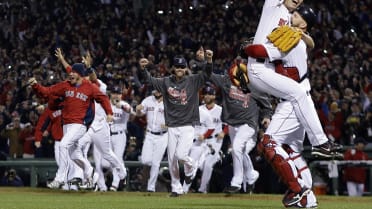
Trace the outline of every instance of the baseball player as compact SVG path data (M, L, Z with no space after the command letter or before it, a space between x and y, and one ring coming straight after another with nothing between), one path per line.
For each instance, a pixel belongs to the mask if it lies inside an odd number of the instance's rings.
M110 91L110 97L111 105L114 115L112 124L110 124L111 138L113 151L120 161L121 165L125 167L123 159L124 152L126 147L127 139L126 133L127 129L127 125L129 118L131 114L135 114L133 108L126 102L122 100L122 89L116 86ZM113 171L113 180L110 189L112 191L116 191L119 186L120 180L121 179L117 172Z
M204 104L199 108L206 110L212 117L214 125L214 132L208 138L207 136L205 140L208 146L208 151L203 164L201 167L202 175L198 192L203 193L207 193L208 189L209 182L211 178L214 166L220 159L219 153L221 149L223 140L226 133L222 130L223 124L221 119L222 111L222 107L215 103L216 91L214 87L208 86L203 90L204 96Z
M95 102L95 112L93 121L88 130L84 135L78 142L78 146L76 150L71 157L74 161L77 164L83 169L86 180L93 175L92 182L88 181L85 187L89 188L93 188L97 182L99 177L99 173L95 172L87 157L87 152L91 143L93 142L94 148L99 151L101 157L109 162L111 168L113 172L118 174L120 179L124 179L126 176L126 170L112 150L110 135L110 131L109 126L106 120L106 114L100 103ZM95 73L93 68L91 68L92 59L88 51L87 56L83 57L83 61L87 68L88 68L87 72L88 78L91 82L97 86L102 93L106 94L107 85L98 79ZM64 66L68 74L71 70L71 67L65 60L59 47L56 51L56 55L61 62ZM107 190L106 186L101 184L99 189L103 191Z
M271 164L280 177L289 188L289 190L283 199L283 203L286 207L290 206L309 207L317 207L316 198L312 191L303 188L312 188L312 178L306 162L301 155L303 148L303 143L305 135L305 130L294 111L294 107L290 101L282 100L278 105L274 114L271 122L265 133L264 137L260 145L268 162ZM250 46L248 52L255 55L256 58L267 58L270 60L281 60L282 63L276 64L276 72L277 72L299 83L301 87L308 92L311 90L309 81L306 76L307 72L307 57L306 44L301 40L292 50L285 54L282 53L270 43L259 45L254 45ZM306 6L300 6L293 14L291 18L292 26L300 28L305 32L313 25L316 20L316 16L312 10ZM309 93L306 100L310 105L314 105ZM297 178L298 175L302 178Z
M195 128L195 137L194 142L190 150L189 156L193 161L196 168L202 169L202 167L205 162L206 155L212 151L210 147L211 145L212 144L208 144L207 139L212 138L212 134L214 131L215 126L214 125L212 116L208 111L203 108L203 106L199 106L200 124L196 125ZM183 189L185 193L188 193L190 187L192 182L186 183L186 181L184 181L183 185ZM198 169L195 169L192 175L191 179L192 181L195 177L197 170ZM214 149L213 152L215 152Z
M146 97L140 104L136 106L136 110L137 116L141 116L146 115L147 125L145 139L142 149L141 160L142 164L144 164L144 177L147 182L147 192L155 192L155 188L159 172L160 164L165 152L168 142L167 126L165 125L163 97L161 93L154 89L151 96Z
M54 154L58 169L57 170L55 177L52 181L47 183L47 188L57 188L60 186L57 182L63 182L63 178L61 166L60 149L60 141L63 136L62 124L62 120L61 115L62 113L60 108L53 109L51 98L48 102L48 105L40 116L37 123L35 130L35 147L39 148L41 145L42 138L50 135L54 140Z
M113 118L109 98L99 90L95 85L84 79L85 73L85 68L83 63L76 63L71 67L72 71L69 73L69 77L67 81L63 81L49 87L45 87L37 83L36 78L30 78L29 83L35 91L44 96L51 95L64 98L64 106L62 110L63 130L63 136L61 142L61 156L64 182L58 182L61 186L63 183L67 184L67 177L68 169L67 171L69 153L73 152L76 148L78 140L85 134L87 127L92 123L94 116L94 99L100 103L101 103L107 115L107 121L111 122Z
M229 133L232 145L232 151L234 175L231 181L231 185L226 188L224 192L231 193L235 193L239 191L243 182L243 179L246 179L248 184L253 184L259 178L259 173L254 169L248 153L256 146L256 135L258 128L259 113L261 110L263 121L262 119L262 124L267 124L270 122L271 112L271 105L268 95L260 93L250 86L251 93L243 93L241 89L232 84L229 75L219 75L212 73L210 79L217 87L221 89L222 99L222 121L228 124L228 133Z
M178 161L183 162L184 166L186 184L191 182L191 177L196 168L193 161L188 155L193 142L195 128L193 126L199 123L199 99L198 90L204 85L205 81L210 74L212 69L211 62L211 52L209 50L204 71L199 74L187 75L188 71L186 59L181 56L175 56L173 62L173 74L170 76L162 78L155 78L150 75L146 69L146 65L148 64L148 60L144 58L140 59L140 65L145 79L157 90L164 96L164 101L165 122L168 127L168 146L167 144L169 168L171 176L171 184L172 190L171 197L176 197L184 193L182 186L180 182L179 167Z
M273 64L269 63L269 59L254 58L250 57L248 61L248 75L251 85L260 91L268 93L276 97L290 101L298 118L305 129L310 141L313 146L313 150L312 154L325 157L332 157L342 147L330 141L324 133L316 111L314 105L310 102L308 102L307 91L303 88L295 81L287 77L281 75L275 72ZM253 42L253 44L263 44L267 42L266 36L278 26L290 24L290 13L299 6L304 1L302 0L295 1L289 0L280 1L274 0L266 0L264 4L260 20Z

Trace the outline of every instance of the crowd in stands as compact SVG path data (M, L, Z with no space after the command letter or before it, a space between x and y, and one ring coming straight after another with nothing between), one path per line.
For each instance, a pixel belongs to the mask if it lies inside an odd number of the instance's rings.
M109 86L117 85L124 88L123 98L133 106L139 104L150 91L137 71L139 58L147 57L155 67L150 72L157 76L169 75L174 55L182 54L189 60L194 58L197 46L201 45L214 51L214 72L224 73L229 67L237 54L237 50L243 41L254 35L258 22L263 1L251 0L242 1L210 0L146 0L138 1L124 0L38 1L23 1L3 2L0 5L0 154L1 158L44 157L53 157L53 142L47 138L43 142L42 150L35 149L32 142L33 138L32 130L37 122L40 106L45 102L38 99L27 85L28 78L34 76L44 85L50 85L62 80L66 77L63 67L56 59L54 52L57 47L61 48L69 63L81 62L81 58L88 51L93 55L96 72L99 78ZM309 75L312 85L312 94L324 129L329 137L344 145L351 145L356 137L363 137L372 144L372 43L372 0L351 0L329 1L314 0L305 2L315 9L319 21L310 33L317 45L309 54ZM142 144L144 125L143 119L133 117L128 125L128 135L131 139L124 160L138 160Z

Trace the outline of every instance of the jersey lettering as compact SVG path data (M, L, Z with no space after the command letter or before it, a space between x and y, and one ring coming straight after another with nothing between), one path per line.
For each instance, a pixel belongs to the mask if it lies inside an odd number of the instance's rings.
M147 111L154 111L155 108L153 107L149 107L148 106Z
M83 101L87 101L88 96L80 92L77 92L76 98L77 98Z
M242 102L242 107L247 108L248 108L248 106L250 98L250 94L248 93L249 94L244 94L241 90L236 87L232 85L230 88L229 95L229 97Z
M58 111L54 111L52 114L53 118L57 118L57 117L61 116L61 110L56 110Z
M116 118L121 118L123 114L121 113L117 113L117 112L112 115Z
M287 24L288 22L288 21L282 18L280 18L278 25L278 26L282 26Z

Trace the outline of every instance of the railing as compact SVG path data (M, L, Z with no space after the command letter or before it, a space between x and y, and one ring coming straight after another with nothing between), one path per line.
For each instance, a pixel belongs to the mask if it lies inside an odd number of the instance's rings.
M316 167L320 167L323 169L327 169L329 173L329 176L332 180L332 185L333 191L332 191L334 195L338 195L339 193L339 176L339 172L340 168L347 166L351 166L368 167L369 169L369 176L370 182L369 180L369 185L365 185L368 186L369 190L368 191L372 192L372 160L358 160L354 161L346 160L338 161L340 160L330 160L328 161L322 160L318 161L313 161L309 164L309 168L313 171Z
M42 168L46 168L57 169L57 165L55 161L56 160L46 159L29 159L31 160L25 159L18 159L14 160L0 161L0 167L5 167L20 168L20 167L24 169L26 168L30 169L30 186L35 188L38 184L38 176L39 172L38 171ZM125 161L125 166L128 168L139 167L143 165L138 161ZM162 161L160 166L166 166L168 165L168 161ZM129 173L128 171L127 182L128 184L129 182ZM90 163L94 164L93 162Z

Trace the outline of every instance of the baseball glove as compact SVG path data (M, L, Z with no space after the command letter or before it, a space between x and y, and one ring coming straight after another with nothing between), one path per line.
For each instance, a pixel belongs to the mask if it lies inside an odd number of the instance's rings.
M286 25L279 27L272 32L267 37L280 51L285 53L291 50L300 40L302 36L302 32L298 29Z
M229 76L232 83L234 85L238 87L242 90L243 93L249 93L250 91L248 87L249 81L248 75L247 72L247 68L246 63L243 62L239 59L238 58L230 68L229 71Z

